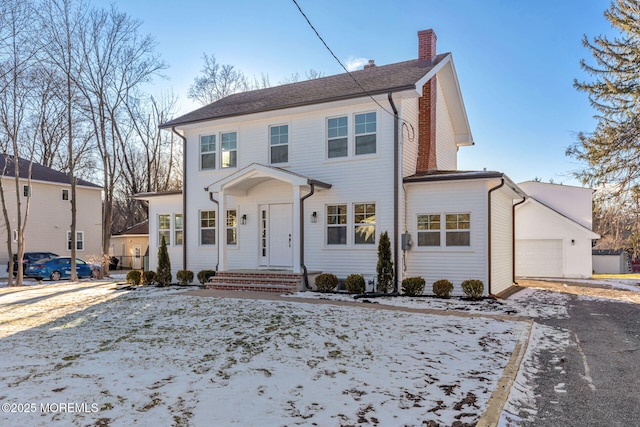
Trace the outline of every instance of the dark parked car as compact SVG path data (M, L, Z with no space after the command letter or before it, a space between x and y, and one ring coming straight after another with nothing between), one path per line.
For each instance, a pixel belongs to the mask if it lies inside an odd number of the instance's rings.
M59 280L62 278L69 278L71 275L71 257L58 257L56 258L48 258L40 260L30 264L25 271L25 277L32 277L38 279L48 278L52 280ZM88 277L92 277L93 266L80 259L76 259L76 270L79 278Z
M22 264L23 266L23 272L26 272L27 266L32 263L39 260L47 258L54 258L59 256L55 253L47 252L24 252ZM13 272L14 276L17 275L18 263L17 258L17 254L13 254ZM6 269L7 273L9 270L9 262Z

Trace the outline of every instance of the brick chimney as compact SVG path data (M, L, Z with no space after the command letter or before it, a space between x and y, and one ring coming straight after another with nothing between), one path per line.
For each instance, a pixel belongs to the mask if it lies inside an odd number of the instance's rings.
M418 131L418 155L416 167L416 172L424 172L437 169L436 158L436 113L437 91L437 81L435 75L422 88L423 95L419 98ZM437 38L433 29L423 30L418 32L418 59L430 61L434 59L436 55L436 42Z
M363 68L364 69L368 69L376 67L375 61L373 60L369 60L367 65L366 63Z

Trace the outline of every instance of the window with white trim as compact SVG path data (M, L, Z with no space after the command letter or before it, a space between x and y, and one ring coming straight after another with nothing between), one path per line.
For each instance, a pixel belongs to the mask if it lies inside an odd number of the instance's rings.
M279 163L288 163L288 152L289 140L288 125L270 126L270 163L274 164Z
M361 204L354 204L354 244L375 244L375 228L376 220L375 203L363 203Z
M339 117L331 118L327 119L327 154L328 158L348 157L348 120L347 116Z
M417 214L417 246L440 246L441 234L441 218L440 214Z
M182 245L183 243L183 215L181 214L175 214L174 217L174 239L175 245Z
M216 225L216 211L212 210L210 211L200 211L200 245L215 245Z
M159 214L158 217L158 243L157 241L158 246L161 246L162 238L164 237L166 245L170 245L171 241L171 214Z
M69 190L67 189L61 189L61 200L65 201L69 201Z
M347 204L341 204L339 205L327 205L327 245L346 245L347 241Z
M215 169L216 161L216 135L205 135L200 137L200 169L202 170Z
M237 134L238 133L234 132L221 133L221 168L232 168L237 167Z
M82 231L76 231L76 250L81 251L85 250L84 249L84 232ZM72 236L71 231L67 231L67 251L71 251L73 243L72 242Z
M229 245L237 245L237 212L234 208L226 211L226 243Z
M470 246L470 213L454 213L445 215L446 221L446 246Z
M30 197L32 196L31 187L28 185L23 185L23 197Z
M376 153L376 112L368 112L370 113L356 114L355 117L355 155L371 154Z

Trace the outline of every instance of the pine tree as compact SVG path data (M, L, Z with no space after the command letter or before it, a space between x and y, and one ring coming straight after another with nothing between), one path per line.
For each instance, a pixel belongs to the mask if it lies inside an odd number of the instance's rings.
M604 14L614 29L618 29L621 35L612 39L602 35L595 37L592 42L585 36L582 44L589 49L595 59L595 65L589 65L586 60L581 60L581 67L594 79L591 83L574 81L575 88L588 94L591 105L598 111L595 118L599 121L593 134L578 133L578 143L567 149L567 154L586 163L586 168L575 175L585 183L595 187L611 183L607 188L616 190L608 193L617 195L638 187L640 183L640 95L640 0L614 0Z
M158 251L158 265L156 275L156 280L160 286L165 286L170 284L172 279L171 266L170 260L164 235L163 235L161 239L161 243L160 247Z
M390 240L387 232L385 231L380 237L378 248L378 261L376 270L377 272L377 291L380 292L387 293L391 291L393 283L394 274L392 257Z

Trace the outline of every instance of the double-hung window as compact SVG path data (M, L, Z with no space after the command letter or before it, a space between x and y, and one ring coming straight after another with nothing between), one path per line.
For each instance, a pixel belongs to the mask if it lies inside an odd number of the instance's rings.
M212 211L200 211L200 245L215 245L216 225L216 211L210 210Z
M181 214L175 214L174 217L174 240L176 245L182 245L183 243L183 215Z
M347 205L344 204L340 205L331 205L327 206L327 245L346 245L347 241Z
M82 231L76 231L76 250L81 251L85 250L84 249L84 232ZM73 245L71 237L72 237L71 231L67 231L67 251L71 251Z
M363 204L354 204L354 244L375 244L375 227L376 221L375 204L371 203L367 203Z
M203 170L211 169L215 169L216 161L216 135L207 135L200 137L200 169Z
M226 217L226 230L227 234L226 239L226 243L229 245L237 245L237 211L234 209L230 210L227 210Z
M230 132L226 133L221 133L221 168L232 168L237 167L237 132Z
M288 130L288 125L282 125L278 126L270 126L270 161L272 164L279 163L286 163L289 161L288 156L289 135Z
M341 117L331 118L327 120L327 140L328 158L346 157L348 154L348 120L346 116Z
M376 112L369 112L371 113L355 114L355 154L358 155L376 153Z
M440 214L419 214L417 217L417 224L418 246L440 246L441 226L441 219Z
M69 201L69 190L67 189L62 189L61 192L61 200L65 201Z
M162 238L166 239L165 240L166 245L170 245L171 239L171 214L159 214L158 217L158 246L161 246Z
M446 246L470 246L470 213L455 213L453 214L446 214Z

